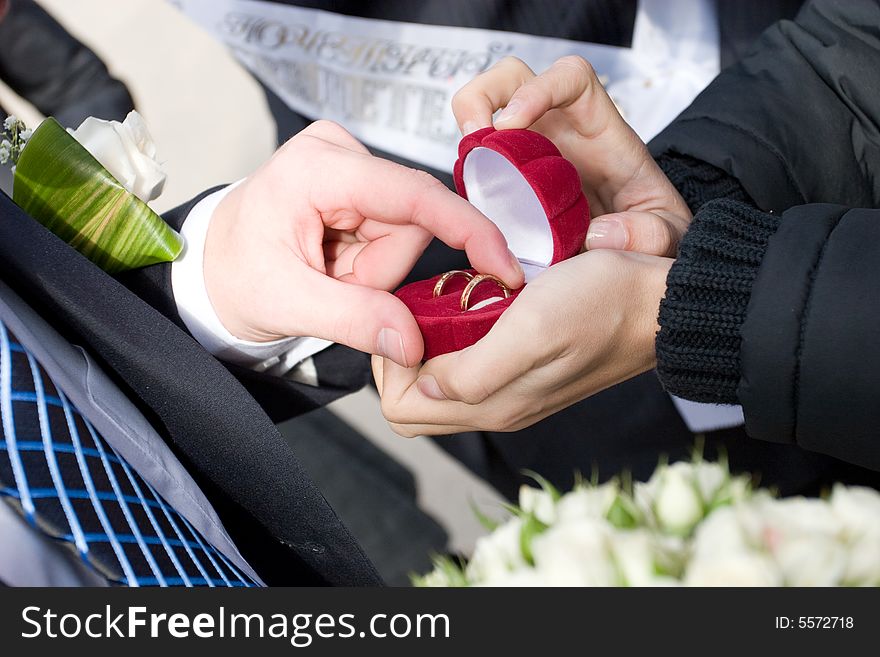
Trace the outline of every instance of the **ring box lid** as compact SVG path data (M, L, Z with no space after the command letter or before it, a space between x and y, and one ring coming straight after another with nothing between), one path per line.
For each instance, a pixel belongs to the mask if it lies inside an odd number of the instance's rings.
M582 249L589 221L589 207L582 190L579 175L574 166L564 158L550 140L531 130L496 130L489 126L465 136L459 144L459 157L454 168L454 178L457 192L496 224L507 239L509 247L521 264L528 282L551 265L576 255Z

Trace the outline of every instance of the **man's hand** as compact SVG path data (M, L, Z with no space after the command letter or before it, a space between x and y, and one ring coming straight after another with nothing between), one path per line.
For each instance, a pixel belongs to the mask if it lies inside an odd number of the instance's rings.
M475 430L514 431L529 425L580 400L655 367L654 345L658 311L671 259L597 249L553 266L528 285L483 339L467 349L435 357L420 367L405 369L386 359L373 358L373 371L382 399L382 411L397 432L404 436L447 434Z
M206 241L204 259L205 283L211 302L222 323L237 338L254 341L268 341L287 336L312 336L332 340L410 367L421 360L424 344L415 320L402 302L388 292L400 283L434 235L454 248L464 249L476 270L497 275L513 288L523 285L523 274L498 228L475 208L427 174L374 157L341 126L320 120L291 139L262 167L226 196L213 215Z
M580 175L593 217L587 238L587 249L602 248L635 251L655 255L674 256L679 242L691 219L690 211L676 190L656 164L642 141L622 118L589 63L580 57L570 56L559 60L539 77L523 62L513 57L506 58L462 88L453 99L453 111L464 134L491 125L494 111L504 108L494 122L495 129L530 128L547 136L576 167Z

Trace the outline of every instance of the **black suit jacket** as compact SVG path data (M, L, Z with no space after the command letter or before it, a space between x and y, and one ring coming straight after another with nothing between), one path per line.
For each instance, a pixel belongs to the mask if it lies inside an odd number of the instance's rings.
M53 115L64 126L77 127L86 117L93 116L121 121L135 107L131 96L124 84L110 75L104 63L86 46L70 34L48 13L32 0L11 0L7 16L0 21L0 78L15 91L34 105L46 116Z
M243 555L268 584L378 585L380 580L372 565L313 483L272 422L315 408L363 385L369 376L366 356L335 346L315 358L322 387L312 387L219 363L188 334L176 312L170 289L170 265L158 265L114 279L20 210L8 197L0 192L0 277L63 335L92 354L150 420L208 496ZM165 217L173 227L179 227L189 208L183 207Z

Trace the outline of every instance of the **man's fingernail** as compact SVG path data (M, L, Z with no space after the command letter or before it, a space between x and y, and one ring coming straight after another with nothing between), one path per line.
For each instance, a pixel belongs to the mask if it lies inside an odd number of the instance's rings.
M440 388L434 376L430 375L421 375L417 381L417 389L426 397L436 400L447 400L446 396Z
M402 366L407 367L403 340L399 332L390 328L383 328L378 332L377 345L377 350L378 354L393 361Z
M498 115L494 122L496 125L500 123L508 121L515 117L520 108L520 104L519 101L514 100L507 105Z
M589 249L613 249L620 250L625 249L627 242L627 233L625 228L621 223L614 221L597 221L590 224L588 231L586 240Z
M467 120L461 127L462 135L465 136L475 131L481 127L478 122L471 120Z

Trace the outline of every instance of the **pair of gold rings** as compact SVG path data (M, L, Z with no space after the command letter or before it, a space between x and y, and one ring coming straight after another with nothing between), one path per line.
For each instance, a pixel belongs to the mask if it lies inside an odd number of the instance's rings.
M436 283L433 292L433 297L438 297L442 295L444 287L449 280L457 276L460 276L468 279L468 283L462 292L460 300L460 307L463 312L469 310L470 298L477 286L484 282L488 281L497 285L502 292L505 299L510 297L511 293L510 289L505 283L495 276L484 274L475 275L463 270L453 270L443 274Z

